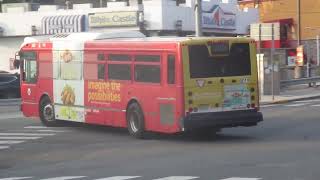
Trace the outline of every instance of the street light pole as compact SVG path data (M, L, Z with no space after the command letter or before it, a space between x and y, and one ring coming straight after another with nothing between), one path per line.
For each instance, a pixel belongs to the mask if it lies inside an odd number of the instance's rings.
M300 46L301 44L301 5L300 0L297 0L297 46Z
M194 6L195 14L195 34L197 37L202 36L202 4L201 0L195 0L195 8Z
M317 64L319 67L320 63L320 52L318 51L320 51L319 47L320 49L319 45L320 47L319 40L319 34L317 34L316 37L317 51Z

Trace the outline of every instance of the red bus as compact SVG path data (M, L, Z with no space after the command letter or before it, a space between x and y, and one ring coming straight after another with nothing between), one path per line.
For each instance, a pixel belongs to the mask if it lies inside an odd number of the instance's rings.
M55 126L61 120L128 128L130 134L139 138L147 131L166 133L173 133L195 129L215 130L227 127L246 126L254 126L264 119L259 111L259 96L258 92L255 47L254 41L246 38L187 37L175 38L147 38L143 37L135 38L108 38L102 34L90 33L75 33L42 40L27 40L22 46L20 51L21 91L22 100L21 109L24 115L28 117L39 117L43 124L47 126Z

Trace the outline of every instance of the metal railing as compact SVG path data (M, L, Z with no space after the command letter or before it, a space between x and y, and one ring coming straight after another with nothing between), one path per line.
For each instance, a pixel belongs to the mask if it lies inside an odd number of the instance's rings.
M280 83L281 88L284 87L294 85L307 84L311 83L320 82L320 76L315 76L317 77L302 78L298 79L286 80L281 80Z

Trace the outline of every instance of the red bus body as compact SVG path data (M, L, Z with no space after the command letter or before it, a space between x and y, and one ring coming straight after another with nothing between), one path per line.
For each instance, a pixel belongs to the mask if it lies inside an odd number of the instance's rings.
M172 133L181 131L178 120L173 124L168 125L160 123L160 118L159 109L162 104L171 104L174 108L175 119L179 120L184 113L183 98L182 74L177 72L182 72L182 66L180 60L179 44L176 42L145 42L133 41L129 42L110 41L104 42L90 41L85 43L84 48L84 81L85 85L84 91L85 123L105 125L117 127L126 127L126 110L127 106L130 101L137 101L143 110L146 121L145 126L146 130L166 133ZM92 80L91 76L97 73L95 69L90 67L102 62L98 62L97 57L99 53L103 53L107 54L110 52L117 54L121 54L134 55L138 54L149 55L160 55L162 59L160 63L148 62L134 62L132 59L131 62L107 62L111 64L129 64L133 65L138 64L151 65L155 64L166 68L166 57L170 54L176 56L176 83L172 85L167 84L165 80L167 74L165 68L163 68L161 75L161 83L156 83L152 84L148 83L138 82L131 80L118 81L114 80L107 81L99 80ZM21 92L22 102L21 109L24 115L28 117L39 117L39 103L43 95L47 95L54 103L53 92L53 78L52 42L38 42L25 45L21 50L24 51L33 51L37 52L38 76L36 84L29 84L22 81L21 88ZM121 82L121 101L110 103L92 103L88 101L88 81L97 83L102 82Z

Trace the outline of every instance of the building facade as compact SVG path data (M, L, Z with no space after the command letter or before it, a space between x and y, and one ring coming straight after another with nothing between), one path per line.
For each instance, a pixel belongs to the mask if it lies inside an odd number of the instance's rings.
M299 39L301 45L304 45L304 52L307 56L307 59L314 62L317 57L317 44L316 39L317 35L320 35L320 22L317 17L320 17L320 1L308 0L243 0L238 2L241 9L251 8L255 8L259 9L259 15L261 23L279 23L279 40L282 40L282 44L279 43L278 47L285 48L296 48L299 44Z
M91 3L62 6L62 1L57 5L45 5L28 3L2 4L2 13L0 13L0 70L9 70L9 61L19 49L20 45L25 37L30 36L36 36L51 35L59 33L86 32L103 32L133 30L141 31L148 36L184 36L194 34L195 29L194 6L194 0L177 1L171 0L130 0L126 1L94 1L94 4ZM203 10L202 17L202 29L205 36L230 36L247 35L249 31L249 25L258 21L258 10L254 8L249 8L244 11L239 9L237 0L209 0L202 3ZM103 7L97 7L100 2ZM107 7L102 3L107 3ZM70 1L72 3L79 1Z

